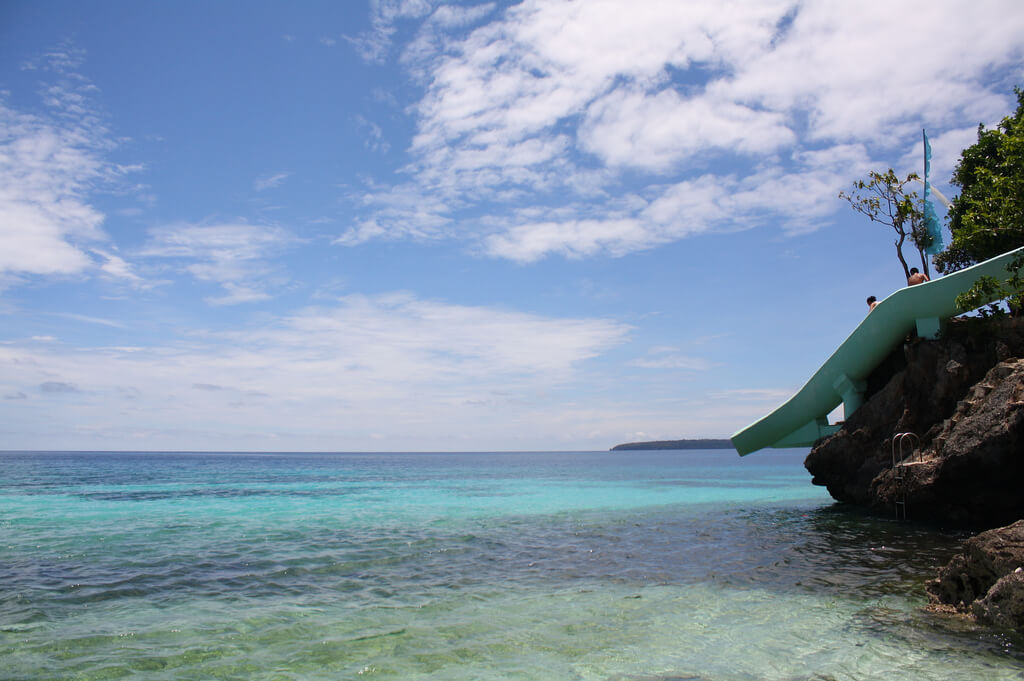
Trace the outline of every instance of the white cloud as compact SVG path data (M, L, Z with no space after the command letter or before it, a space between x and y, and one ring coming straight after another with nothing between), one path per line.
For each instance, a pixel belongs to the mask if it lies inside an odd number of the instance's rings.
M98 269L110 276L130 279L128 262L108 257L94 246L110 241L102 227L105 217L89 200L94 191L113 188L125 174L140 170L140 166L115 165L107 157L116 144L102 124L91 103L97 87L74 71L84 57L80 51L60 48L22 66L26 69L36 70L55 80L42 83L43 113L21 113L0 100L0 275L7 279L27 275L77 275ZM100 256L98 263L90 254Z
M841 147L825 153L809 153L798 156L788 172L774 165L743 178L707 174L663 187L652 188L657 194L647 201L633 196L630 201L606 210L606 217L568 218L518 222L482 239L484 251L490 255L522 262L531 262L552 254L573 258L604 254L619 256L710 231L736 231L772 223L781 225L786 233L800 233L816 229L836 205L836 193L858 169L868 165L863 148Z
M992 121L1012 105L1004 78L994 75L1023 67L1024 16L1011 0L986 0L965 13L957 2L872 1L850 7L823 1L700 0L639 2L527 0L497 13L489 4L466 9L446 23L443 8L430 13L428 4L378 3L374 16L392 30L398 18L423 17L420 33L408 46L403 61L424 85L407 173L414 179L395 192L375 187L358 223L374 227L351 232L338 243L355 244L370 238L461 238L476 241L491 255L528 262L552 253L572 257L603 253L619 255L705 231L742 229L771 220L791 235L818 229L840 207L834 196L877 158L898 159L918 141L921 126L933 128L936 173L950 170L958 150L952 140L980 121ZM408 196L429 196L438 202L433 211L413 212L400 209ZM629 193L645 196L650 205L624 214L614 204ZM578 206L576 214L551 217L553 204ZM525 217L517 223L506 218L511 212ZM538 215L525 219L532 201Z
M784 14L787 4L753 3L740 12L732 6L710 3L649 2L626 6L619 2L596 0L586 3L526 2L507 11L503 20L478 29L434 64L430 86L419 108L422 123L412 148L419 152L453 145L456 158L462 153L499 151L539 135L549 136L563 122L575 127L577 117L590 117L582 148L594 150L610 128L628 144L648 121L664 129L671 109L691 108L691 119L702 123L714 145L742 137L752 149L766 146L760 125L744 131L737 123L753 121L758 114L733 102L718 100L719 107L682 99L672 87L670 69L685 69L693 64L710 64L715 72L725 73L733 59L748 52L747 43L767 43L773 31L772 17ZM774 119L768 129L778 128L778 114L767 113L761 116ZM651 143L640 139L639 152L650 148Z
M896 3L883 0L859 3L855 12L840 4L825 2L802 3L789 34L779 45L744 64L734 78L717 84L725 93L775 109L807 112L810 118L809 132L813 138L843 141L866 140L882 143L920 131L921 125L947 125L958 120L987 120L996 112L1007 112L1008 93L990 91L985 78L993 68L1019 64L1024 52L1019 37L1024 29L1024 17L1009 0L989 0L976 3L966 12L960 3L911 0Z
M580 131L580 143L582 148L599 156L603 162L613 166L632 166L654 171L666 170L696 154L716 150L746 154L765 154L793 144L795 138L784 113L759 110L729 100L704 97L687 98L672 90L663 90L652 95L638 89L617 89L589 106L586 120Z
M97 140L96 133L73 125L69 127L34 116L18 113L0 104L0 272L39 274L74 274L90 268L93 264L83 245L106 240L106 236L102 230L103 214L87 203L86 196L92 184L102 179L107 170L101 156L102 138Z
M486 253L521 262L531 262L552 253L574 258L592 255L605 251L621 253L648 247L657 242L657 237L637 219L600 220L589 219L560 222L542 222L517 225L503 233L490 236L485 243Z

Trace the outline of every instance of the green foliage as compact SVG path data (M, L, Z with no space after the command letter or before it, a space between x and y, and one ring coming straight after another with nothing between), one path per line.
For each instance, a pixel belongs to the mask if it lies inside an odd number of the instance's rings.
M949 248L935 259L937 269L942 272L958 270L1024 245L1024 90L1017 88L1016 92L1018 103L1017 112L1004 118L995 129L989 130L979 125L977 143L964 150L951 181L962 192L953 201L949 213L949 223L953 238Z
M943 272L954 271L999 255L1024 245L1024 90L1016 88L1018 107L1012 115L1005 117L995 129L987 130L981 124L978 129L978 142L964 150L951 182L962 190L953 201L949 213L949 223L953 238L949 248L935 258L936 268ZM1008 277L1003 281L986 277L956 301L963 310L974 309L993 299L1005 299L1012 313L1019 314L1024 310L1024 282L1021 275L1024 257L1018 257L1008 268ZM1002 308L994 304L980 311L983 316L1003 314Z
M957 296L956 303L960 310L967 311L977 309L982 317L1004 316L1006 312L996 303L988 303L994 298L998 298L1002 288L1002 283L992 277L985 276L978 279L970 290Z
M956 297L957 307L963 311L977 310L982 317L999 317L1007 315L1005 311L998 303L990 303L989 301L1005 299L1012 314L1019 314L1024 308L1024 255L1018 255L1007 267L1008 277L1003 280L988 276L980 277L970 290Z
M906 278L911 274L901 249L908 237L920 253L923 272L929 273L928 260L924 252L932 240L924 224L921 203L916 192L907 189L907 185L919 179L917 173L911 173L901 180L890 167L885 173L870 172L867 180L858 180L853 183L853 193L840 192L838 197L848 201L854 210L866 216L871 220L891 227L896 234L895 247Z

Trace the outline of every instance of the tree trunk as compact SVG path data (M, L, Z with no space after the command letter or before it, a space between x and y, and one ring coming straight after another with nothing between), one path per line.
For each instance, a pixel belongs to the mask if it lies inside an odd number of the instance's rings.
M918 248L922 264L922 271L930 281L930 273L929 260L927 255L923 249Z
M930 244L932 240L931 236L927 232L927 228L923 219L911 218L911 233L912 240L919 254L922 266L922 272L930 281L930 266L929 259L926 253L926 248L922 246L922 242Z
M899 239L895 243L898 258L903 268L905 276L905 279L909 279L910 275L909 268L902 252L902 246L906 238L906 234L900 233Z

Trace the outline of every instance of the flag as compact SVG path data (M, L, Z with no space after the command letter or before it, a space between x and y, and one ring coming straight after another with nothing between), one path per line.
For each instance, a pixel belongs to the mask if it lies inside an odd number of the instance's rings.
M930 242L926 250L929 255L935 255L943 250L943 240L941 226L930 197L931 191L929 177L932 153L925 129L923 130L924 152L924 186L923 205L924 221L925 227L930 237Z

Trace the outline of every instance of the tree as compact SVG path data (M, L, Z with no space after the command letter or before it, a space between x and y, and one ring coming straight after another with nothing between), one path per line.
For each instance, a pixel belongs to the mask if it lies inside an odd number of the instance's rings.
M934 260L939 272L955 271L996 256L1024 245L1024 90L1016 88L1018 104L1016 112L1004 118L995 129L986 130L983 124L978 127L978 142L963 151L950 182L962 191L952 202L949 212L949 223L952 235L951 245ZM981 299L996 297L1009 299L1010 309L1018 314L1024 303L1024 292L1020 272L1024 259L1019 258L1009 267L1007 280L984 280L958 300L963 309L973 309Z
M919 176L915 173L910 173L902 181L890 167L886 173L870 172L867 180L858 180L853 183L854 193L839 192L839 197L848 201L854 209L871 220L892 227L896 234L895 248L906 278L910 277L910 270L903 253L902 249L908 237L919 252L923 272L930 276L928 261L925 251L931 240L924 225L923 212L916 193L907 189L907 185L917 180Z
M958 270L1024 245L1024 90L1017 88L1018 107L1015 113L1004 118L995 129L987 130L979 124L977 143L964 150L950 182L961 189L960 195L953 199L949 212L949 223L953 243L936 258L936 268L942 272Z

